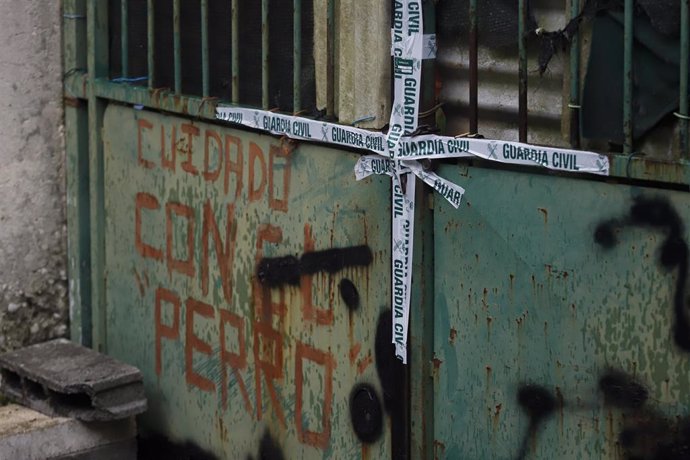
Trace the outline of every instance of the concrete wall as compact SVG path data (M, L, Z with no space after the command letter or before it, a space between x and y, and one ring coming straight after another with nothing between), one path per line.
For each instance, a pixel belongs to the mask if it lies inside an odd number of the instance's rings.
M3 109L0 113L0 233L0 351L66 334L68 317L66 300L64 182L64 151L62 134L60 2L40 0L0 1L0 103Z

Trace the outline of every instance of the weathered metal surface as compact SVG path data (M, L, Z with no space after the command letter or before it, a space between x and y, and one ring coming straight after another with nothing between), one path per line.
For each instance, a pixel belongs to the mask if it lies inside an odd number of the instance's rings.
M256 456L262 442L274 441L288 458L391 458L390 418L376 431L374 406L355 406L365 419L357 428L367 443L359 442L350 415L350 396L357 385L367 383L363 396L373 394L381 409L384 405L379 371L386 369L385 357L394 359L389 337L383 341L377 331L381 318L390 318L388 293L390 258L389 178L375 177L356 184L352 172L357 155L311 145L294 145L277 138L111 104L106 111L104 125L105 179L105 256L108 353L142 369L150 408L142 421L146 430L161 433L173 441L190 442L225 459ZM392 351L380 357L376 350Z
M687 232L683 224L690 211L690 196L686 193L468 167L442 166L438 173L466 188L465 201L459 212L437 199L434 214L435 243L434 376L435 453L438 458L506 459L633 458L672 458L673 449L688 445L687 432L682 430L690 411L690 360L685 299L687 276Z

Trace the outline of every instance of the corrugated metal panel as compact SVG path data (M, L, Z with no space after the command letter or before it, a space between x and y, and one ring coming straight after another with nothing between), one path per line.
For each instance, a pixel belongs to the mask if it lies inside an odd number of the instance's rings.
M367 383L382 408L381 383L377 369L381 364L375 343L380 316L387 319L388 292L379 286L389 286L389 179L375 177L355 186L352 176L356 155L315 146L282 144L280 139L113 105L106 110L104 125L107 353L140 367L145 378L150 409L142 421L144 428L179 442L189 442L224 458L254 457L269 435L287 458L390 458L390 422L385 417L382 432L371 431L367 444L358 439L351 420L350 398L357 385ZM366 421L375 427L375 414ZM383 350L392 348L384 339Z

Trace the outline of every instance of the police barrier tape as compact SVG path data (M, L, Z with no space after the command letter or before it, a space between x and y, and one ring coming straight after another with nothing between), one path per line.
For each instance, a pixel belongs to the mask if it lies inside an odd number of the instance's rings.
M608 176L609 172L609 162L606 156L592 152L531 145L517 142L470 138L455 138L446 136L424 135L409 137L401 136L391 156L388 148L386 134L359 128L314 120L296 116L285 115L257 109L229 107L219 107L216 112L217 119L269 132L278 135L284 135L297 140L329 143L355 149L368 150L382 156L399 160L445 159L450 158L478 158L508 164L543 167L552 170L575 173L587 173Z
M395 354L403 363L407 363L407 344L411 290L416 181L410 172L403 172L404 165L401 160L395 159L393 153L398 149L403 135L409 135L417 129L419 114L419 95L421 83L421 69L423 56L422 11L421 0L393 1L393 21L392 36L394 97L388 131L386 137L389 154L393 159L392 194L392 268L391 290L393 304L392 313L392 341L395 346Z
M384 134L353 127L255 109L234 107L220 107L215 111L218 119L298 140L321 142L371 151L379 156L361 156L355 167L355 177L360 180L372 174L384 174L392 177L392 338L396 355L403 363L407 363L407 345L411 288L413 246L416 176L433 188L457 209L465 190L457 185L423 169L417 160L450 158L473 157L504 163L542 167L554 170L609 175L609 162L607 157L591 152L535 146L521 143L471 138L455 138L432 135L410 136L416 129L419 115L419 99L422 60L432 54L423 50L431 46L422 33L423 20L421 0L395 0L393 10L392 47L394 86L394 98L388 133Z

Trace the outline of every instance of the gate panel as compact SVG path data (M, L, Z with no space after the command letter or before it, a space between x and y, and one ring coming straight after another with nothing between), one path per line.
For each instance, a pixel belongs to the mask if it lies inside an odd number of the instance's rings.
M686 301L687 251L684 221L690 210L690 201L686 193L567 178L470 167L442 166L439 174L467 188L464 203L458 211L437 199L434 214L435 245L434 408L435 430L436 457L479 459L672 458L686 449L690 388Z
M352 178L356 155L312 145L295 146L278 138L112 105L106 111L104 125L105 166L107 353L139 367L145 376L150 408L142 421L145 427L178 442L204 446L223 458L247 458L276 445L289 458L390 458L389 422L384 419L382 429L376 431L376 413L363 428L368 445L364 445L352 429L349 403L356 385L368 382L370 395L382 405L381 386L374 362L377 321L388 305L389 267L389 178L376 176L359 185Z

